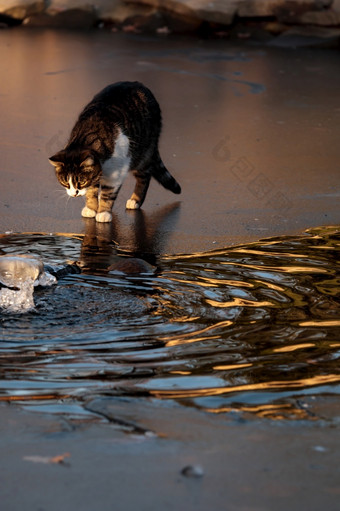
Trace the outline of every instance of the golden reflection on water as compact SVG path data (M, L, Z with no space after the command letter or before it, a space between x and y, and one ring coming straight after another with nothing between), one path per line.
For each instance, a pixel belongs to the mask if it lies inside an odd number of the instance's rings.
M189 371L181 371L178 370L174 371L170 371L170 374L179 375L189 375L192 373Z
M66 399L71 397L71 395L67 394L62 395L58 394L31 394L28 392L27 394L17 395L8 395L0 396L0 401L4 402L19 401L34 401L38 400L42 401L49 400L57 400Z
M215 408L204 408L205 413L206 412L217 414L235 412L240 412L257 416L256 417L274 420L280 420L289 419L300 420L309 419L316 420L317 418L312 416L303 408L299 408L289 403L286 404L272 404L266 405L264 404L251 406L238 404L238 406L234 406Z
M315 320L311 321L306 321L299 323L299 326L308 327L329 327L340 326L340 320Z
M234 253L239 253L248 255L249 254L258 255L262 256L267 255L267 252L260 250L240 248L235 248L231 250ZM296 254L285 251L284 255L288 258L295 258ZM282 252L278 252L272 251L270 253L271 256L278 256L278 257L282 256ZM276 244L270 243L263 243L264 246L272 246ZM302 258L307 258L308 256L303 254L298 257Z
M242 364L242 363L240 364L234 364L218 365L213 367L213 370L236 370L253 366L254 365L250 363L246 363Z
M96 281L96 269L101 251L116 256L115 248L95 244L87 248L94 273L67 279L53 290L40 292L42 308L29 318L0 317L1 343L0 361L3 374L2 401L30 402L38 401L75 401L90 393L118 396L169 399L213 413L226 413L235 411L272 419L304 419L314 416L299 406L300 396L339 392L339 370L340 283L338 276L339 260L333 246L339 235L336 230L323 236L282 237L271 242L262 241L237 248L229 248L208 253L161 257L158 271L144 282L111 277L98 265L100 280ZM32 234L30 238L0 236L0 249L13 251L20 247L28 251L40 250L45 263L74 259L79 256L81 236L73 237ZM151 308L126 315L126 308L132 304L130 298L150 304ZM318 252L310 250L321 241L324 248ZM55 383L61 394L53 390Z
M255 308L264 307L277 307L272 302L266 301L252 301L244 299L239 298L235 298L231 301L225 302L220 302L213 300L207 299L206 302L214 307L225 308L238 306L239 307L257 307Z
M195 280L185 279L180 279L172 277L172 281L187 284L185 285L192 284L193 286L210 287L215 285L220 286L233 286L242 288L252 288L255 286L251 283L235 280L219 279L201 276L196 278ZM177 275L180 274L185 275L185 272L173 271L173 275Z
M329 375L317 375L311 378L306 378L298 380L260 382L256 383L240 385L236 385L228 387L216 387L200 389L153 390L149 391L151 395L158 398L163 399L195 398L200 397L216 396L225 394L249 391L272 391L294 389L313 387L323 385L338 383L340 382L340 375L331 374Z
M302 344L287 346L276 348L273 349L273 352L278 353L285 353L303 349L311 347L316 347L316 344L314 343L300 343Z
M264 267L260 265L248 264L222 261L221 264L225 265L234 266L236 265L243 268L248 268L253 270L266 271L270 271L280 273L297 274L302 273L300 274L306 273L310 274L311 273L321 274L328 273L329 270L316 267L290 266L275 266L267 265Z
M188 343L193 343L205 340L219 339L220 337L218 334L214 335L202 336L202 334L232 325L233 323L232 321L226 320L195 331L183 334L179 336L177 336L174 340L173 336L164 336L160 339L165 342L166 346L170 347L173 346L177 346Z

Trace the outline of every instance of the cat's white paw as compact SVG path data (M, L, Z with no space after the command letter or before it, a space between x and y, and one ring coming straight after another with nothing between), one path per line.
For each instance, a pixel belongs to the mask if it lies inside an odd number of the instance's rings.
M140 208L140 203L134 199L128 199L126 203L126 209L135 210Z
M112 214L110 212L106 211L95 214L97 215L96 216L96 221L99 222L103 223L107 222L111 222L112 218Z
M85 206L82 210L81 215L84 217L88 218L92 218L96 216L96 211L93 210Z

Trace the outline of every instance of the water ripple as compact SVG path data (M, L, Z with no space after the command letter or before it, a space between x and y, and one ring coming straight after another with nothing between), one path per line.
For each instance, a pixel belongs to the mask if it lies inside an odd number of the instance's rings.
M330 227L310 230L307 235L273 238L242 246L202 253L161 257L156 274L140 277L112 275L108 270L113 258L121 257L114 244L109 243L98 253L98 247L87 245L85 237L72 235L14 234L0 237L0 254L27 253L40 255L48 265L80 259L86 272L62 279L55 288L39 289L35 295L36 310L27 314L0 316L0 399L18 401L32 407L39 400L47 410L66 410L94 395L126 396L130 398L168 400L214 413L228 413L234 410L263 417L280 418L307 418L296 403L307 396L322 394L338 394L340 387L340 321L339 228Z

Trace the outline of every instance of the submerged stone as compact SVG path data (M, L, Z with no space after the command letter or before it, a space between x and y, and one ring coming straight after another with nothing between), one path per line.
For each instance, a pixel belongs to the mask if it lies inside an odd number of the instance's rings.
M126 275L152 274L155 272L155 267L143 260L138 258L129 258L121 258L108 267L109 273L122 273Z

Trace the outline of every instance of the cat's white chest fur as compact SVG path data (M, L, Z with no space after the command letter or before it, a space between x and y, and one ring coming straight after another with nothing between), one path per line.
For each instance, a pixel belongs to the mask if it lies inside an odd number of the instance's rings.
M116 189L121 186L129 170L131 158L129 155L129 138L120 130L118 137L116 139L114 151L111 157L102 164L102 173L101 184L103 185L110 186Z

